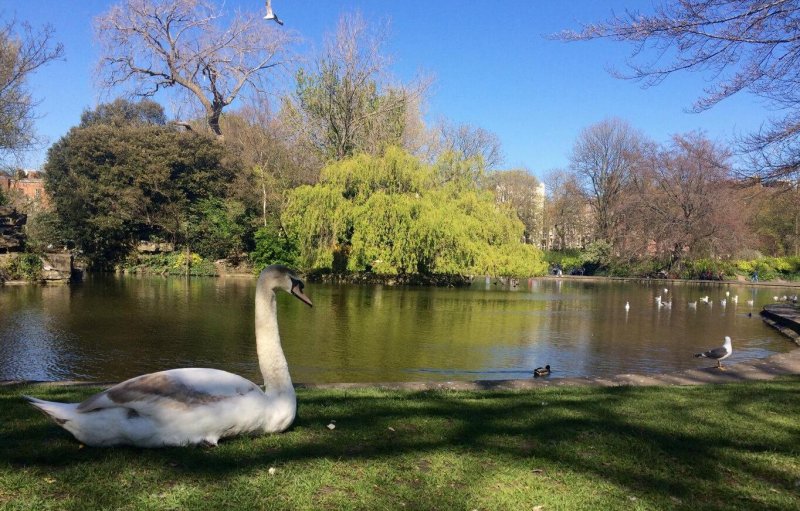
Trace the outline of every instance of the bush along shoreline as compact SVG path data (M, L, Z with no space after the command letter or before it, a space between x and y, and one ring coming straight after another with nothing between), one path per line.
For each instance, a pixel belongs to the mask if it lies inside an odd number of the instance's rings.
M599 263L594 261L588 261L578 252L549 252L544 256L549 265L548 276L557 275L560 268L561 275L647 279L661 278L679 280L742 281L756 282L753 277L757 275L757 282L800 282L800 257L768 257L750 260L728 260L700 259L683 261L679 271L675 270L669 271L656 261L622 262ZM257 275L266 265L265 261L252 262L246 257L234 260L226 259L211 261L194 253L173 252L158 254L135 254L116 267L117 272L126 274L172 276L195 276L212 277ZM406 273L402 274L382 274L371 271L333 271L329 269L303 269L289 261L278 261L302 272L309 282L454 287L469 286L478 275ZM508 277L504 275L488 275L492 278ZM543 275L532 275L524 278L535 278Z
M410 273L382 274L371 270L357 271L322 269L304 269L291 260L272 261L248 253L238 258L211 260L193 252L176 251L160 253L135 253L113 268L116 273L138 275L196 277L238 277L257 276L271 261L296 268L309 282L401 286L464 287L471 285L475 278L482 279L487 275L472 275L434 273ZM591 252L572 251L544 252L544 260L548 265L547 276L581 276L640 279L702 280L723 282L728 281L759 283L800 283L800 256L772 257L745 260L704 258L683 261L678 269L666 270L666 265L655 260L645 260L630 262L614 261L598 262ZM42 261L38 255L30 253L10 254L0 261L0 282L42 282ZM541 277L541 274L526 276L488 275L492 279L505 277L528 278Z
M550 266L549 274L557 274L560 269L562 275L580 275L633 278L663 278L681 280L706 280L710 281L745 280L755 282L776 281L800 282L800 256L768 257L761 257L749 259L736 259L706 258L688 259L671 264L656 259L622 260L600 255L591 250L583 251L571 250L545 252L544 258Z

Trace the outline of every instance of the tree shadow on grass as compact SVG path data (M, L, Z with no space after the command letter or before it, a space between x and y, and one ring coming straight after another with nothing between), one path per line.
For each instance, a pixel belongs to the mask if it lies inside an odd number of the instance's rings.
M658 508L728 509L739 507L785 510L787 501L797 503L800 402L798 398L799 378L771 384L760 383L682 388L551 388L526 391L461 392L443 391L412 392L371 390L349 391L301 390L298 417L292 429L284 434L230 440L211 450L195 448L144 450L132 448L82 449L71 436L21 401L19 395L30 389L0 390L0 406L4 411L2 433L7 445L0 445L0 463L9 467L31 467L48 472L83 466L85 473L106 472L109 478L124 477L127 470L146 471L154 481L189 481L193 486L235 484L242 477L252 478L269 488L272 481L261 479L269 467L279 466L324 478L326 466L356 473L366 466L388 466L388 478L398 486L361 499L341 492L351 484L343 474L336 483L306 482L320 493L315 499L343 499L357 507L395 507L404 497L418 498L421 507L457 508L471 506L478 486L509 471L518 475L521 492L534 487L547 494L572 491L576 485L591 486L595 480L600 493L611 494L617 503L629 496ZM43 393L47 399L79 400L92 390L60 388ZM442 501L435 500L441 482L460 485ZM430 467L438 462L461 465L450 473ZM381 468L367 477L386 484Z

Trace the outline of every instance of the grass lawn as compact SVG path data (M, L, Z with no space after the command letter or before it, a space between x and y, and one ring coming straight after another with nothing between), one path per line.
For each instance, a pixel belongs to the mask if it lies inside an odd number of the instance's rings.
M54 400L80 401L98 388L50 386L0 386L0 509L75 509L290 509L438 509L442 510L667 509L800 509L800 376L771 382L683 387L555 387L526 391L476 391L299 390L299 415L291 431L278 435L228 440L215 449L181 448L146 450L131 448L87 448L19 398L23 393Z

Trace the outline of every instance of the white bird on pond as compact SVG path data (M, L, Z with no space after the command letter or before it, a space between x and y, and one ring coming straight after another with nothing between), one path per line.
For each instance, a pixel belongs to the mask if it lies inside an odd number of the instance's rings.
M702 353L695 354L694 356L698 358L700 357L713 359L717 361L719 369L723 369L721 362L724 359L728 357L732 354L732 342L730 336L725 336L723 346L712 349Z
M124 381L79 403L59 403L26 397L32 404L47 414L82 443L93 446L132 445L142 447L201 445L215 446L220 438L244 434L278 433L285 430L293 423L296 413L296 397L279 336L276 303L276 290L284 289L311 307L311 301L303 292L304 284L286 267L275 265L266 268L259 277L255 294L255 328L257 355L265 386L264 392L254 383L240 376L221 370L205 368L182 368L148 374Z
M266 14L263 19L269 20L273 20L280 25L284 25L283 21L278 18L274 13L271 6L271 0L266 0Z
M709 303L709 296L707 295L705 296L700 298L700 301L705 303Z
M725 308L727 303L727 300L723 298L720 301L722 307Z
M663 291L666 295L667 294L669 290L667 289L669 288L664 288Z
M750 299L751 300L747 300L747 305L751 307L754 305L754 300Z
M625 307L626 312L630 310L630 307L629 302L626 302Z

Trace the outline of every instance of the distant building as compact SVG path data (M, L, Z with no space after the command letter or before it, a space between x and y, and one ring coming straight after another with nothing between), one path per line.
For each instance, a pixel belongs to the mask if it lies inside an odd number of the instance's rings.
M16 196L33 201L36 201L43 205L48 205L49 199L44 188L44 181L41 172L34 170L19 170L14 177L0 172L0 190L6 195L11 198Z

